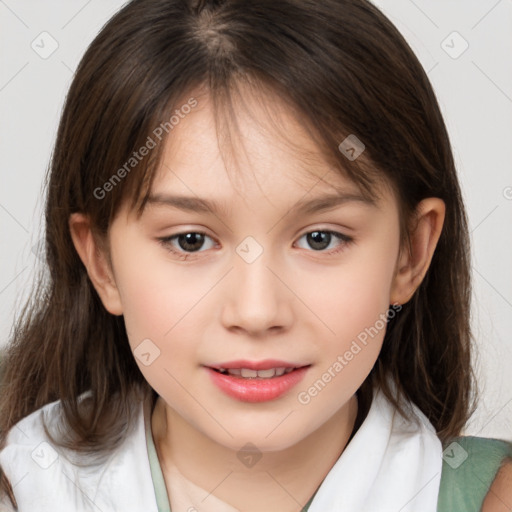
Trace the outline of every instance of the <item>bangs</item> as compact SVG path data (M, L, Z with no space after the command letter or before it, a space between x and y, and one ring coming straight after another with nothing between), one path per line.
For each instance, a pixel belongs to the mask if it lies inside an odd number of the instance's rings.
M366 145L355 135L331 118L310 117L311 112L305 111L289 97L279 84L270 83L268 79L256 79L250 75L236 77L225 84L216 83L216 89L212 88L213 84L200 83L186 93L168 102L162 109L164 115L156 116L149 125L150 129L143 132L126 164L136 163L133 170L120 188L118 202L112 212L114 216L121 202L130 200L130 210L135 212L138 219L143 214L151 193L153 182L158 174L167 171L164 162L165 149L175 136L179 138L179 129L175 130L188 113L202 109L208 101L213 111L214 125L220 153L230 180L238 176L230 174L232 169L243 174L253 168L241 165L239 156L247 153L239 126L240 115L247 116L275 144L280 145L299 157L302 163L301 170L320 180L331 171L351 181L365 199L377 201L384 186L389 185L366 152ZM303 130L314 146L313 151L289 136L283 121L283 116L290 116ZM328 167L329 171L319 178L312 170L320 167ZM142 152L148 155L139 163L132 154ZM300 180L301 172L297 172L296 179ZM260 119L263 111L263 123Z

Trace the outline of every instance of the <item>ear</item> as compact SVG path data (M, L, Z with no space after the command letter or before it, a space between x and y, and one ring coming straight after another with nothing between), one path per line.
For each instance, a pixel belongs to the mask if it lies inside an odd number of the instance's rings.
M442 230L445 216L445 204L440 198L427 198L420 202L417 207L414 225L409 234L410 244L401 249L391 290L390 304L403 304L409 301L421 283L429 267Z
M75 247L97 292L100 297L105 308L113 315L121 315L123 311L119 292L116 285L113 272L107 251L104 246L94 235L92 231L89 219L86 215L79 213L70 214L69 223L70 233Z

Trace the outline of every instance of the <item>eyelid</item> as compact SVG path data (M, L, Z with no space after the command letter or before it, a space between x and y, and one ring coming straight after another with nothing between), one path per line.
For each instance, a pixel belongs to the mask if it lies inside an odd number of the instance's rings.
M172 241L176 239L180 236L192 233L199 234L211 239L215 244L219 244L214 238L207 233L200 230L189 229L168 236L162 237L157 238L158 242L168 251L179 256L194 257L198 253L205 252L204 250L200 250L192 252L181 251L173 247Z
M348 238L352 238L352 236L346 233L352 231L347 227L339 226L335 227L331 227L327 225L322 225L321 223L317 225L312 225L312 226L298 232L301 233L296 237L299 238L306 234L318 231L321 232L326 232L339 235Z
M297 241L301 239L307 235L315 232L328 233L337 239L338 239L339 243L337 247L333 249L327 250L308 250L306 251L315 254L315 253L328 256L337 254L345 249L347 245L348 245L354 242L354 237L345 234L334 229L321 227L317 228L309 229L302 233L297 239Z
M337 254L346 248L346 246L354 242L354 237L351 236L331 228L323 227L314 227L302 232L296 239L294 245L302 238L307 235L316 232L328 233L338 239L339 243L337 248L328 250L312 250L303 249L309 252L327 256ZM199 234L211 239L217 244L219 243L214 238L204 231L200 230L189 229L164 237L157 238L158 242L169 252L176 255L184 260L189 258L193 259L196 258L199 253L206 252L208 250L201 250L190 252L182 251L173 247L172 242L180 236L192 233Z

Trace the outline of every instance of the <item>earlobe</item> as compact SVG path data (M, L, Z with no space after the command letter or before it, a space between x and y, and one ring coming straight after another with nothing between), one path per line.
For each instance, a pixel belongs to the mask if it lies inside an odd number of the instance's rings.
M445 214L445 204L440 198L427 198L420 202L416 210L415 222L409 234L410 244L402 248L398 259L391 291L390 303L396 303L403 304L409 301L423 280L429 267L442 230Z
M72 240L76 250L85 267L93 285L101 299L104 306L111 314L120 315L123 313L119 292L115 282L114 276L104 248L100 246L91 229L90 221L86 215L79 213L73 213L69 219L69 227Z

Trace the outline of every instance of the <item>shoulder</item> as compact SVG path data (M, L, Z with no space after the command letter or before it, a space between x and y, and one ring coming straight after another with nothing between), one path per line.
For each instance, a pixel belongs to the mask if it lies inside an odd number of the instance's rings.
M502 476L502 466L508 467L507 461L512 457L512 443L504 440L471 436L463 436L451 440L443 445L443 461L441 483L439 494L438 512L454 510L480 511L487 496L494 490L503 491ZM485 512L493 512L494 508L490 508ZM507 477L507 469L504 473Z
M68 432L65 426L62 402L59 400L45 405L24 418L17 423L9 430L5 444L0 453L0 465L12 487L20 510L45 510L50 503L51 497L46 489L53 489L54 493L71 494L73 489L72 482L80 478L84 483L86 489L96 486L92 478L83 480L84 469L79 466L85 460L77 453L62 447L58 444ZM97 464L94 469L100 469Z
M26 482L32 485L31 477L39 472L42 478L38 478L37 482L48 484L46 476L52 475L59 464L58 459L58 452L46 434L44 426L51 426L57 422L61 415L60 406L60 401L55 401L38 409L15 424L8 432L4 446L0 451L0 467L13 488L16 498L21 497L21 504L25 501L23 497ZM2 506L6 506L3 501Z
M33 450L38 447L34 445L34 441L45 442L48 444L49 440L44 429L44 425L51 427L58 423L61 417L61 405L59 400L46 405L35 411L18 422L9 430L4 448L0 452L0 461L4 467L9 467L9 462L15 455L28 449Z
M66 433L62 404L57 401L46 405L21 420L9 431L5 446L0 452L0 464L12 486L20 512L62 512L71 510L78 512L95 509L94 505L102 510L143 510L137 492L138 488L143 499L147 499L148 488L152 491L149 462L146 469L147 453L145 443L143 410L139 403L139 412L134 428L128 431L123 443L113 451L107 454L78 452L64 448L50 439L44 426L57 441Z
M493 482L483 504L482 512L509 512L512 508L512 459L509 458L504 461Z
M5 445L0 452L0 462L3 467L9 468L11 460L15 459L18 466L18 457L27 454L34 463L40 466L49 466L56 462L64 463L72 453L60 447L52 439L59 441L68 433L61 401L57 400L43 406L22 419L11 428L7 435ZM79 397L79 401L88 396L87 392ZM58 456L63 456L60 460Z

